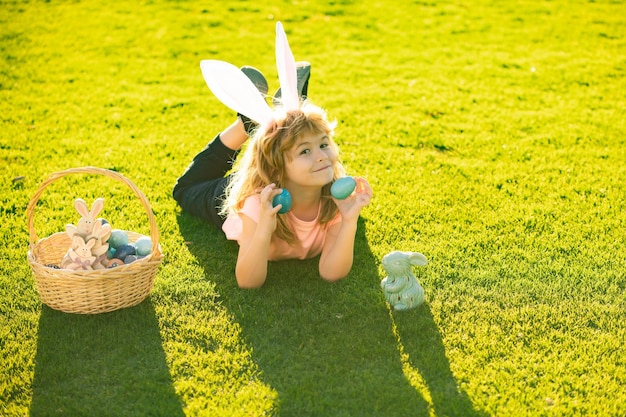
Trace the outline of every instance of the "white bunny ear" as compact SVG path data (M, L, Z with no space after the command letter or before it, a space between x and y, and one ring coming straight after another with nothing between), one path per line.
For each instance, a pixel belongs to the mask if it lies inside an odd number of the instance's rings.
M97 215L101 212L104 207L104 199L102 198L97 198L93 204L92 203L92 208L90 212L90 216L91 215L93 219L95 219Z
M82 199L78 197L75 201L74 206L80 215L84 217L88 217L90 213L86 202Z
M225 105L231 109L246 116L263 126L267 126L273 123L275 119L273 112L251 80L237 67L227 62L216 60L203 60L200 64L203 76L209 88L218 99Z
M287 111L299 109L300 102L299 101L297 83L297 75L296 71L295 60L288 43L284 29L281 23L277 21L276 28L276 55L277 67L281 89L281 97L283 108Z
M74 235L72 238L72 248L76 249L83 245L85 243L83 238L79 235Z

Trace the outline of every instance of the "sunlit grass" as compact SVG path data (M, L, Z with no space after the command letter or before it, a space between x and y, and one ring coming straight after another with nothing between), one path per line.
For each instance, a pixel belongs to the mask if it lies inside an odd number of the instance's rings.
M156 2L4 2L0 8L0 165L0 271L0 415L222 415L341 416L626 415L626 365L621 348L626 337L625 223L626 177L626 26L622 25L626 7L620 1L350 2ZM200 59L215 58L259 67L269 78L271 91L278 87L273 50L275 20L283 21L296 58L314 63L308 95L338 121L337 137L348 171L369 179L376 194L360 223L354 268L349 278L332 286L318 278L314 261L273 264L264 289L240 292L233 278L237 247L210 226L181 213L170 195L171 188L192 157L235 117L208 90L199 72ZM112 169L128 177L147 195L158 222L165 257L149 300L134 308L92 317L69 315L41 306L26 259L29 237L25 216L26 204L49 173L86 164ZM36 212L36 233L42 238L77 220L72 199L106 197L105 214L116 225L146 233L146 217L138 200L121 185L90 177L64 180L45 192ZM385 276L379 261L390 250L422 251L430 264L415 271L426 290L427 303L413 312L390 313L377 282Z

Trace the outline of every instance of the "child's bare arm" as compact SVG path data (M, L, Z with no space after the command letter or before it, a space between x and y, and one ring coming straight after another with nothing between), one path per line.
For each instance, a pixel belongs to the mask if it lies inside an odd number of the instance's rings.
M261 193L261 206L259 222L258 224L247 216L242 215L242 233L239 240L240 247L235 272L238 284L240 288L257 288L263 285L266 279L270 244L272 235L276 227L276 214L281 207L273 207L271 202L274 196L280 193L273 184L264 189Z
M320 275L325 279L331 281L335 281L343 278L348 275L353 263L354 242L356 234L359 214L362 208L368 205L372 196L372 189L364 178L355 178L357 181L357 186L354 193L345 200L335 200L342 216L342 222L331 227L328 232L320 260L319 269Z
M352 266L353 261L354 243L357 227L356 221L344 221L334 225L329 229L319 263L319 273L322 278L329 281L337 281L347 276Z

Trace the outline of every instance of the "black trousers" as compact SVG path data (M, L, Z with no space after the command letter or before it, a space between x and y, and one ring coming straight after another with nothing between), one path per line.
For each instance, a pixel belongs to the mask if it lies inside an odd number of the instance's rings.
M219 214L221 203L224 197L224 191L230 179L230 175L225 175L231 168L239 152L226 147L221 141L218 135L207 147L194 157L192 162L174 186L173 196L183 210L195 216L202 218L220 228L226 219Z

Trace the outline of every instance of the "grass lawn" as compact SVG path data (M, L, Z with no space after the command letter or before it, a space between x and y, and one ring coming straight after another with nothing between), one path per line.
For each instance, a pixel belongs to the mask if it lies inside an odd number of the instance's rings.
M601 416L626 415L626 261L626 3L617 0L319 1L89 1L0 1L0 415L5 416ZM210 93L201 75L198 61L212 58L260 68L269 78L271 91L278 87L274 58L274 29L277 19L284 23L295 58L313 62L309 96L338 121L337 137L348 172L368 178L376 195L360 220L354 267L348 279L329 285L317 276L316 261L271 263L267 284L260 290L240 291L233 276L237 247L213 227L180 212L169 192L193 156L235 117ZM41 305L26 258L30 238L25 215L27 203L50 173L81 165L112 169L131 179L146 194L158 223L164 258L149 298L136 307L98 315L69 315ZM104 216L117 228L149 234L146 213L133 193L108 178L78 175L58 182L46 189L35 212L35 233L43 238L78 220L72 200L106 198ZM403 314L389 310L378 284L385 275L380 259L392 249L425 253L430 265L414 270L425 289L427 303Z

